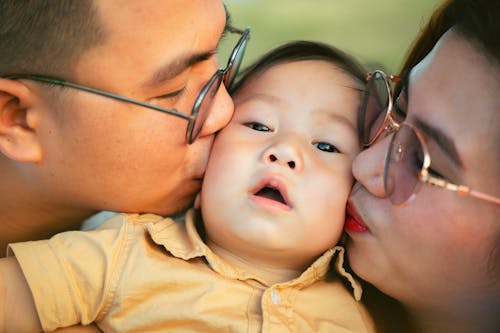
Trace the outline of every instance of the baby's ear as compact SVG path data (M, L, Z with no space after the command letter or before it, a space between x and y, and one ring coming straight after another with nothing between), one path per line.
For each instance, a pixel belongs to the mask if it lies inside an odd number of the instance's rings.
M38 122L36 108L33 107L33 102L35 98L33 92L23 83L19 81L0 78L0 152L9 158L16 161L23 162L37 162L41 160L42 156L42 151L36 129L36 125Z
M201 192L197 192L199 193L197 194L194 202L194 208L196 209L200 209L201 207Z

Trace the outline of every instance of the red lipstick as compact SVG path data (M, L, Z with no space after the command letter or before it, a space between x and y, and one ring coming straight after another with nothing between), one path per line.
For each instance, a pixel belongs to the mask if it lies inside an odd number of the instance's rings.
M363 224L361 219L355 210L348 204L347 208L346 217L346 221L344 227L347 232L356 233L360 233L365 232L369 230L366 225Z

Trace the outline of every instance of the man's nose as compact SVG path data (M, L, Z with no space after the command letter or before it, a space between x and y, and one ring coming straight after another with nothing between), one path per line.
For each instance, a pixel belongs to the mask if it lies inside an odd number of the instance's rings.
M377 140L373 145L359 153L354 159L352 169L354 178L366 188L370 192L375 196L380 197L386 197L386 194L384 186L384 166L391 135L385 138Z
M234 110L234 103L225 86L221 84L215 96L214 96L212 104L210 108L208 116L204 124L199 136L201 137L206 136L210 136L223 128L228 124L232 117Z

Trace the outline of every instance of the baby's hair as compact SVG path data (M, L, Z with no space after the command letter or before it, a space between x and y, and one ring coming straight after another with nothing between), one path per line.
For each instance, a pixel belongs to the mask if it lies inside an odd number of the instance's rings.
M237 80L231 89L230 93L234 94L251 79L261 74L268 69L276 65L285 63L310 60L316 60L328 62L337 67L347 74L358 80L364 86L366 72L364 68L354 57L331 45L320 42L312 41L297 40L288 42L275 48L261 56L258 60L246 68L238 75Z

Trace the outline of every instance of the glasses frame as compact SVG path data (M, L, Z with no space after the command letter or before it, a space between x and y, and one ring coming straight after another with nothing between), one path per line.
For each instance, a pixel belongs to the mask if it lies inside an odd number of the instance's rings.
M398 129L399 123L395 121L393 117L392 118L393 100L394 100L392 90L390 86L390 81L394 83L400 82L401 78L398 76L392 75L388 75L380 70L376 70L372 72L366 74L367 88L370 81L375 78L377 74L382 77L386 88L388 93L388 104L385 117L383 122L375 135L368 143L362 142L364 147L369 147L379 138L382 133L386 132L390 133ZM370 96L367 89L364 94L362 99L362 103L361 110L359 114L359 122L361 125L364 121L364 117L365 113L363 107L366 107L367 103L366 102ZM360 126L360 131L364 128Z
M165 108L130 98L111 92L83 85L55 77L45 75L33 74L9 74L0 76L5 79L16 80L28 80L60 86L74 89L106 97L123 102L132 104L164 113L187 120L188 122L186 133L186 140L190 145L194 142L203 128L203 123L199 127L199 131L193 134L193 130L197 121L200 108L209 91L214 88L213 84L217 83L216 92L223 81L228 90L236 74L230 71L234 68L238 70L246 48L246 45L250 37L250 28L247 27L243 30L229 26L225 30L231 33L237 33L241 35L230 55L227 64L225 68L219 68L210 79L203 87L195 100L190 115L183 113L174 108L170 109ZM236 59L240 59L239 63L235 65ZM226 74L232 73L231 77Z
M367 74L367 82L375 77L375 73L379 73L385 81L385 85L388 90L389 101L384 121L374 137L365 147L371 146L380 136L383 132L388 131L389 133L396 132L403 126L409 127L416 135L424 153L424 157L421 169L418 175L419 183L414 187L413 191L405 201L397 206L405 206L415 197L419 189L418 184L421 183L428 184L458 193L460 195L467 196L471 196L475 198L495 204L500 205L500 198L489 194L472 189L468 186L461 184L456 184L448 181L440 177L432 176L429 171L431 164L431 158L428 147L424 138L419 129L413 125L405 122L398 123L392 116L392 110L394 98L390 87L389 80L396 82L400 81L399 77L385 74L383 71L378 70ZM388 165L391 154L391 148L396 150L394 143L396 136L395 134L391 139L386 156L384 164L384 190L387 196L387 190L386 186L388 179ZM364 128L363 125L364 117L360 117L360 128ZM365 91L365 95L369 95L369 91ZM365 112L360 110L360 114ZM364 100L367 96L363 96Z

